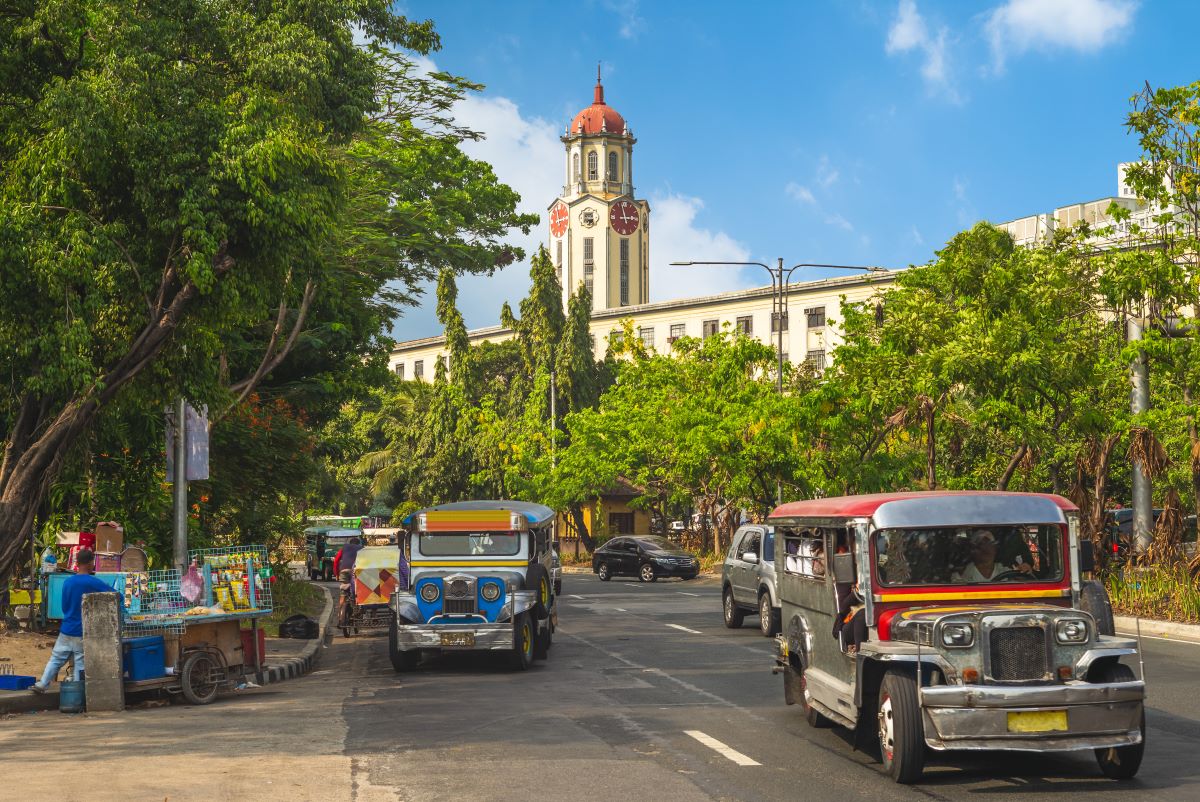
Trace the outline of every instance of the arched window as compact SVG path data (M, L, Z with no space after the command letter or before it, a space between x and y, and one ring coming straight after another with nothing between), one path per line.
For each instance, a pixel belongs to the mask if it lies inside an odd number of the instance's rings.
M610 152L608 158L608 180L614 182L618 181L618 157L616 152Z
M588 180L593 181L598 180L598 157L596 151L589 151L587 158L587 164Z
M580 158L578 153L573 154L573 180L577 182L580 178Z

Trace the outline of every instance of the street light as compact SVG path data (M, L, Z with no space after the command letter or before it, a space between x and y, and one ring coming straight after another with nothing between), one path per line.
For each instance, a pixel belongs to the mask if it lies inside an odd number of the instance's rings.
M783 258L779 258L775 267L763 263L750 261L679 261L671 262L671 266L699 266L703 265L722 266L758 266L767 270L771 277L772 285L772 320L777 336L777 391L781 396L783 392L783 321L787 319L788 304L787 289L790 283L792 273L799 268L821 268L847 270L862 270L871 273L885 273L890 272L886 267L813 263L799 263L785 269Z

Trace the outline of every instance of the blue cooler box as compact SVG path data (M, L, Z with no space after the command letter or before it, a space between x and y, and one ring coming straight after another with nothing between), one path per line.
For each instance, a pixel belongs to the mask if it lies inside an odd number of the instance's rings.
M165 650L164 637L160 636L146 636L123 640L123 670L125 679L131 681L140 681L160 678L166 675L165 664Z

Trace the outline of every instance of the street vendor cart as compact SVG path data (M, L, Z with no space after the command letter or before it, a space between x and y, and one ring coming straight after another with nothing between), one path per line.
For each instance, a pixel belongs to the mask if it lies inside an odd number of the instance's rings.
M272 613L271 572L264 546L195 550L188 557L200 576L199 594L191 593L179 569L125 574L122 579L126 614L122 627L126 692L160 689L181 696L192 704L210 704L221 691L235 688L262 666L264 640L257 619Z

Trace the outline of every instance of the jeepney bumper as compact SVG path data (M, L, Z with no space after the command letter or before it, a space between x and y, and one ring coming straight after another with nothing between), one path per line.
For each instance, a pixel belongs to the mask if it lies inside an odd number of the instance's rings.
M397 645L400 652L420 649L434 649L460 651L483 650L508 650L514 647L514 626L512 622L495 624L401 625L397 627Z
M1143 682L1093 683L1074 681L1059 685L1037 686L999 686L977 685L924 687L921 694L926 745L936 750L1072 751L1133 745L1142 741L1141 728L1145 687Z

